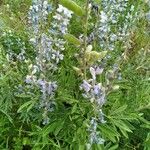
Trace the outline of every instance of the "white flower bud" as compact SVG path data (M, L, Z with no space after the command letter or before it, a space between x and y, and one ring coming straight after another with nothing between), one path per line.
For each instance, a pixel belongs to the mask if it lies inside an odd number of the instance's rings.
M86 51L92 51L92 47L93 49L92 45L88 45L86 49Z
M114 87L113 85L113 90L118 90L120 86L119 85L115 85Z

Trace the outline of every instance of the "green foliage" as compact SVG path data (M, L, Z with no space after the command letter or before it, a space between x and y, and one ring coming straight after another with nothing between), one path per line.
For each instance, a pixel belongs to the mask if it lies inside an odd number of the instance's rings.
M64 34L64 38L69 42L75 45L80 46L81 45L81 41L74 36L70 34L66 34L65 36Z
M64 53L64 59L60 66L59 74L54 76L58 81L59 87L56 100L57 100L56 110L49 115L51 119L49 124L45 126L41 124L42 117L39 113L38 109L34 107L38 102L40 98L40 93L38 89L34 89L31 93L27 93L28 87L26 87L24 82L27 72L28 62L20 62L16 60L12 62L8 61L6 55L8 51L8 42L10 39L13 43L11 47L14 52L17 54L21 47L17 44L18 37L25 44L28 61L34 61L35 55L33 47L28 41L29 40L26 28L27 24L25 19L22 18L28 11L31 1L22 1L20 0L10 1L5 0L0 7L2 14L0 14L0 33L5 32L5 36L0 35L0 149L5 150L24 150L29 149L36 150L82 150L86 149L88 134L87 129L90 119L93 115L93 109L90 103L84 100L79 90L80 80L74 71L72 67L78 65L74 55L80 49L75 49L74 45L78 47L83 43L77 38L84 31L80 26L81 22L75 19L72 20L70 26L71 33L64 36L70 43L66 44L66 50ZM120 86L119 90L109 93L106 104L104 106L103 110L107 123L98 125L98 129L105 141L104 145L93 145L92 150L130 150L134 149L139 150L149 150L150 146L150 124L149 120L150 106L149 53L149 43L150 37L147 32L149 25L145 19L141 19L138 23L134 38L132 39L134 44L127 54L127 60L124 60L120 67L123 79L120 81L115 81L112 83ZM85 4L80 1L61 0L60 3L67 8L73 11L77 15L83 17L84 13L83 8L75 3ZM92 55L89 61L94 61L97 56L102 58L107 54L104 52L91 51ZM6 4L10 4L10 11L6 11ZM9 34L9 30L13 31L11 37ZM103 77L99 77L101 81ZM24 87L23 92L22 91L22 87Z

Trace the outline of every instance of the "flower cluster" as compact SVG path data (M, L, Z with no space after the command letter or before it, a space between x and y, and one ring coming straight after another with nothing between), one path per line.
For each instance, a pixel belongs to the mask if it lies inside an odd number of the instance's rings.
M70 20L72 16L72 12L66 8L61 5L59 5L59 6L55 15L55 16L52 17L55 19L55 20L52 25L53 25L53 29L50 31L53 31L54 34L56 34L58 33L57 32L58 32L62 32L60 33L65 34L67 32L67 28L69 24ZM55 33L54 33L54 30L58 30L57 31L56 33Z
M102 85L101 83L96 83L96 75L98 75L102 73L103 69L99 67L90 67L90 72L92 76L92 79L87 80L83 80L83 82L80 87L80 89L84 91L84 93L82 94L84 98L89 99L90 99L91 102L95 102L96 103L100 106L102 106L105 102L105 89Z
M89 139L89 143L87 145L87 149L90 150L93 143L96 144L103 144L105 142L103 138L100 137L100 132L97 132L97 122L96 118L92 118L90 122L90 126L88 130L90 132Z
M30 75L27 76L25 80L27 84L30 84L35 86L39 88L41 93L41 98L38 107L41 110L43 110L43 124L48 124L50 119L49 120L48 112L50 112L54 110L55 102L55 93L57 89L57 82L55 81L51 81L54 73L58 68L58 65L61 60L63 60L64 55L60 53L65 49L65 42L63 38L63 33L64 35L67 31L68 25L71 18L72 12L65 8L61 5L59 5L52 19L51 25L52 27L47 31L43 31L43 26L46 25L47 21L47 17L50 12L51 8L47 1L40 1L36 0L38 1L34 1L33 6L31 6L29 15L29 19L32 25L34 35L30 40L33 44L35 47L36 54L35 65L30 64L29 69ZM49 33L44 33L47 32Z
M98 113L98 114L97 118L92 118L92 119L89 126L88 130L90 134L89 137L89 141L88 145L90 148L92 144L103 144L104 140L100 137L100 133L98 132L97 131L97 122L101 123L105 123L106 121L104 119L104 115L101 109L106 100L105 88L102 85L102 83L97 83L96 79L96 75L100 75L103 71L103 69L99 67L95 66L94 67L90 67L90 72L92 76L92 78L88 80L83 80L83 82L79 88L85 92L82 94L84 98L89 99L91 103L95 103L96 104L94 110L95 108L96 113Z
M133 5L129 6L128 0L102 0L101 5L102 3L102 10L98 11L99 8L94 5L95 6L91 8L97 11L98 17L98 21L96 25L95 26L98 30L95 34L95 28L94 30L86 40L88 44L92 42L92 39L94 39L96 34L100 42L100 48L105 51L108 50L114 50L117 46L118 42L124 43L127 47L129 46L128 39L130 34L130 30L132 26L132 25L136 19L137 14L136 13ZM107 122L104 119L104 115L102 111L102 106L105 104L106 100L106 94L107 94L112 90L118 89L120 87L117 85L112 85L111 81L116 78L121 79L121 75L118 70L119 70L118 61L119 63L120 58L121 57L117 58L117 63L116 63L112 66L112 70L106 71L106 81L105 86L101 86L103 85L97 81L97 75L99 75L103 73L104 68L105 64L106 66L108 54L106 58L104 54L101 59L96 59L98 58L103 54L98 52L89 50L89 45L85 51L86 70L90 72L92 78L89 79L85 78L80 86L80 88L83 92L82 94L84 98L90 100L90 101L94 106L95 111L96 113L95 120L92 119L91 122L94 122L94 128L92 123L90 123L90 128L89 128L90 133L89 144L91 145L95 143L101 139L99 134L97 131L97 123L103 123ZM104 59L102 63L102 61L103 57ZM93 130L90 129L91 127ZM93 60L94 57L94 62Z
M51 54L49 55L51 59L53 66L52 66L54 69L55 70L57 69L57 65L59 62L59 61L63 60L64 56L62 53L65 49L65 46L64 46L66 42L63 38L63 35L68 32L68 27L70 20L72 16L72 12L66 8L61 5L59 5L54 16L53 17L54 20L53 21L51 25L52 26L49 31L49 35L50 34L52 39L51 40L51 46L50 48Z
M134 7L133 5L129 6L128 1L129 0L102 0L102 9L100 12L100 18L98 28L98 37L100 41L100 47L104 50L113 50L115 49L115 45L117 41L121 41L121 42L125 43L128 38L130 34L130 29L137 18L137 13L135 13Z
M101 3L101 8L102 8L99 12L97 26L97 30L98 32L96 33L99 40L100 48L103 50L114 50L116 51L120 49L120 46L118 49L118 46L122 45L123 50L127 50L127 49L131 48L131 39L130 41L131 30L135 26L135 22L138 18L137 9L136 11L134 5L130 5L129 1L127 0L102 0ZM118 78L120 81L121 77L121 73L119 72L119 68L118 64L121 60L122 56L118 56L112 66L108 67L111 68L109 71L106 71L106 78L107 84L106 91L113 89L112 80ZM108 59L111 59L111 56L109 52L103 62L103 66L107 66Z
M29 17L29 23L31 24L35 34L39 32L40 28L40 27L42 24L46 24L47 22L47 17L52 8L50 4L49 5L47 0L33 0L33 3L31 7L30 8L29 15L28 19Z
M99 53L95 51L92 51L92 46L90 45L86 48L85 55L85 56L87 62L85 63L89 65L85 67L89 67L88 70L91 76L89 79L85 78L80 86L80 90L84 91L83 92L82 94L85 99L89 100L94 107L94 111L96 115L93 121L93 117L90 123L88 131L89 131L89 141L88 145L89 147L93 144L100 143L101 145L103 140L100 136L100 134L101 133L97 132L97 123L105 123L104 116L102 109L101 109L106 100L106 94L105 89L102 85L102 83L99 83L97 80L97 76L102 74L103 72L103 68L96 63L97 62L99 62L106 54L106 52ZM95 61L96 59L96 62Z
M44 79L37 79L37 77L33 75L31 76L32 75L27 75L25 82L30 85L33 86L35 86L39 88L40 89L41 95L39 103L37 107L39 108L37 109L42 109L43 111L43 124L48 124L50 119L49 120L48 113L49 112L50 112L54 111L55 103L55 91L57 90L57 86L56 82L50 82L50 81L48 82Z
M98 38L100 48L104 51L117 49L117 45L123 44L125 48L129 48L130 44L129 42L130 30L131 29L133 24L137 18L137 14L135 8L134 10L134 6L129 4L128 0L102 0L101 3L101 10L99 10L99 7L93 3L91 3L93 9L97 16L97 22L94 29L91 34L87 37L86 38L86 42L91 44L96 37ZM119 70L118 62L120 58L121 57L117 58L117 64L116 62L113 66L112 64L112 70L106 71L105 70L106 75L106 79L105 86L102 86L102 83L99 83L96 78L98 74L99 75L102 74L103 70L105 67L107 63L108 58L110 57L108 53L108 55L103 57L100 60L96 59L100 56L99 54L101 53L94 51L89 51L85 50L85 54L86 58L85 61L87 61L85 66L88 71L88 68L91 75L93 77L89 79L84 79L82 85L81 83L80 89L83 90L83 94L82 92L83 97L91 101L91 103L96 104L94 107L95 110L97 115L95 118L95 122L98 121L101 123L105 123L103 111L102 113L102 107L106 101L106 94L107 94L113 89L117 89L120 87L118 85L114 86L113 84L112 86L112 81L116 78L121 79L121 75L118 70ZM96 128L90 134L91 140L91 144L96 142L98 139L98 133L96 133Z
M35 46L37 50L37 56L36 60L38 67L39 65L39 70L43 71L44 69L54 70L54 71L58 69L57 66L62 59L63 61L64 56L61 52L65 50L64 44L65 46L65 40L63 39L63 35L67 32L68 28L68 25L71 18L72 12L67 9L61 5L59 5L54 16L53 15L53 20L51 23L51 27L48 31L48 34L43 33L32 38L30 40Z

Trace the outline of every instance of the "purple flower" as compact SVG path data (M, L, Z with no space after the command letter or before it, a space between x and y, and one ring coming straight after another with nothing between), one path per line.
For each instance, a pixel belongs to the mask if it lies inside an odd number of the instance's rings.
M101 138L100 134L101 133L97 131L97 120L96 122L97 119L96 118L92 118L90 122L90 125L88 131L90 132L89 139L89 149L91 149L92 144L103 144L104 143L104 139Z
M85 92L89 92L92 86L85 80L83 80L83 84L81 84L80 88L84 90Z
M96 98L97 103L101 106L105 103L106 100L105 93L101 93L103 94L97 99Z
M94 86L94 90L93 90L95 95L99 95L97 94L101 93L101 84L98 84Z
M100 82L99 84L95 85L94 86L92 91L91 92L93 93L90 93L94 95L94 97L95 101L99 104L98 105L102 106L105 102L105 91L104 86L103 88Z
M33 81L31 76L27 75L27 76L25 80L26 83L29 84L33 82L31 81Z
M98 75L102 73L103 72L103 68L97 67L90 67L90 72L92 76L93 79L96 80L96 75Z
M37 82L40 87L42 93L45 93L47 89L46 85L46 81L41 79L40 78Z
M102 73L104 69L105 68L97 67L96 66L95 72L96 70L96 75L98 75L102 74Z
M47 92L49 95L53 94L53 93L57 88L56 82L50 82L48 83Z

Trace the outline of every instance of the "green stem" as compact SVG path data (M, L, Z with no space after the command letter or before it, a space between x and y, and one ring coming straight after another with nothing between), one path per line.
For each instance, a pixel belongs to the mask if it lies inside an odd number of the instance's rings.
M83 53L83 62L84 76L85 81L87 77L85 76L87 76L86 73L87 75L86 71L87 73L86 67L87 69L85 54L87 46L87 39L88 25L88 10L89 12L88 8L89 4L89 0L86 1L85 15L84 26L83 25L84 29L84 46L83 50L84 48Z

